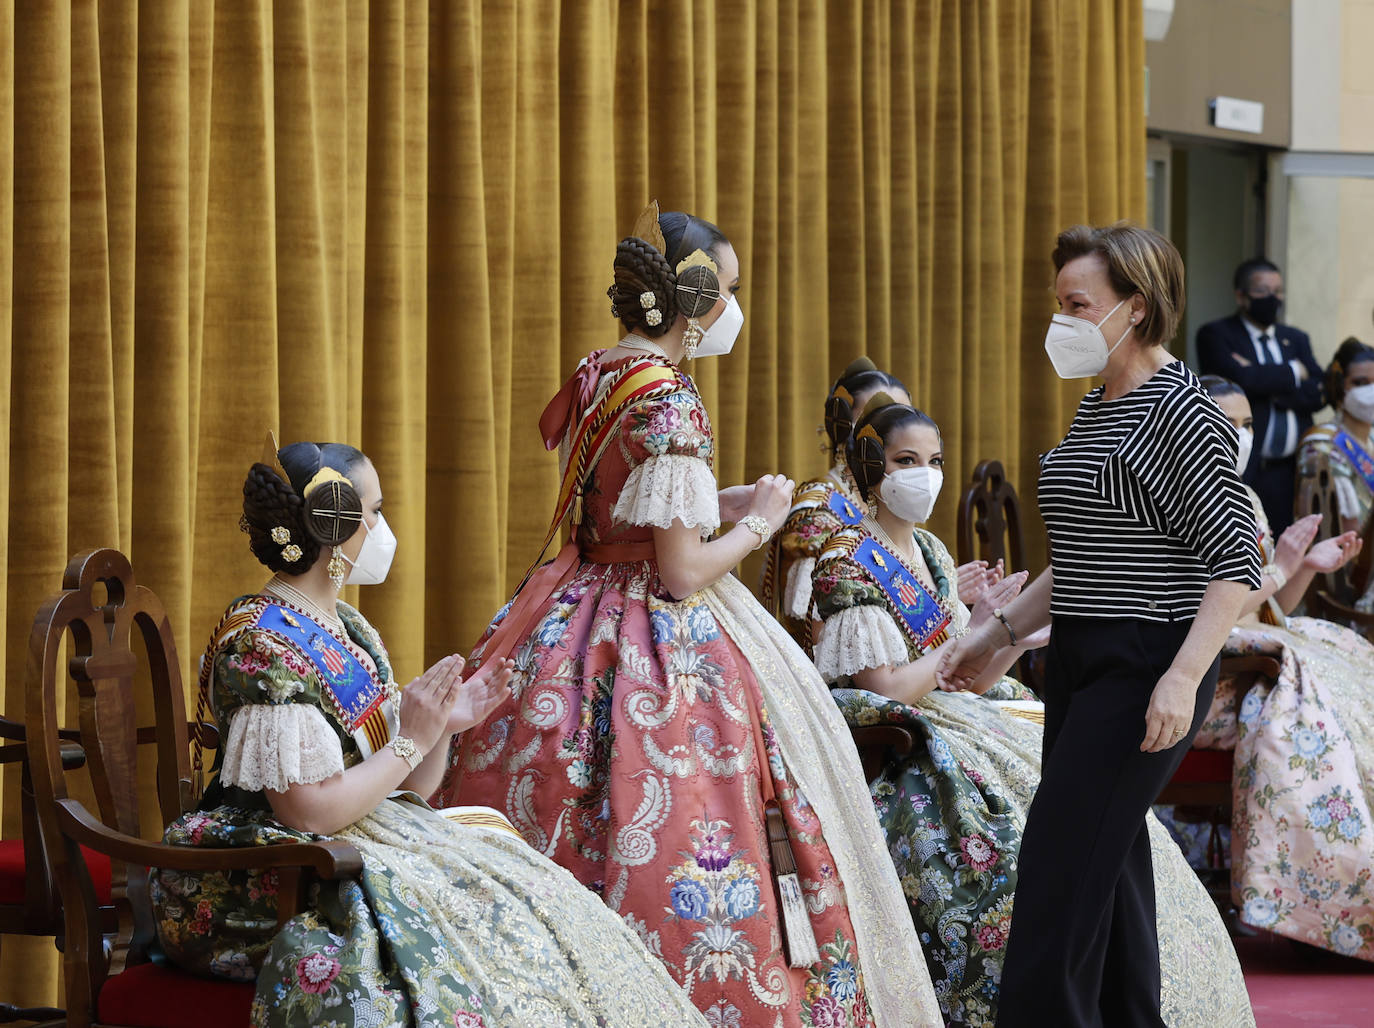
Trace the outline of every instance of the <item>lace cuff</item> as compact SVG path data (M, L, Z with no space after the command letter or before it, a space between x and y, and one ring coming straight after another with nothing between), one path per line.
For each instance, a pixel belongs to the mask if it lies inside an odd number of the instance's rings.
M322 712L314 706L302 703L252 704L241 708L231 716L220 782L251 791L267 789L280 792L293 784L308 784L324 780L344 770L342 749L337 736Z
M613 519L624 524L668 528L676 518L686 526L699 528L704 538L720 526L718 491L714 477L707 463L700 458L678 454L661 454L647 459L631 471L613 511Z
M910 662L909 651L902 633L886 612L874 605L863 605L845 609L826 619L815 649L815 664L822 677L832 683L867 668L903 666Z
M783 613L790 617L805 620L809 618L811 614L813 588L812 577L816 562L813 557L803 557L794 561L787 571L783 602Z

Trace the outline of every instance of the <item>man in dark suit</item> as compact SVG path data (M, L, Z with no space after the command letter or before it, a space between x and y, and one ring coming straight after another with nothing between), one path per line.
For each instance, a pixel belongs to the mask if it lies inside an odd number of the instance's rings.
M1244 389L1253 409L1255 441L1243 478L1259 496L1276 537L1293 521L1297 446L1303 433L1312 425L1312 414L1326 405L1322 387L1323 372L1314 359L1308 334L1277 321L1284 297L1282 277L1278 267L1261 256L1243 262L1235 271L1234 284L1238 308L1236 314L1204 324L1197 333L1197 359L1202 373L1220 375L1236 382Z

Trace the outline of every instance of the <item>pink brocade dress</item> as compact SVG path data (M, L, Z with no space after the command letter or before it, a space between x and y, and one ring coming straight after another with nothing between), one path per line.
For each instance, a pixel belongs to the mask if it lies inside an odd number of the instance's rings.
M842 778L850 764L831 755L852 745L818 675L789 638L732 575L678 602L663 587L652 552L653 526L668 527L675 518L708 534L720 523L711 428L701 400L685 378L683 390L626 411L615 438L586 482L577 569L555 593L533 631L511 650L518 667L511 697L456 748L444 802L489 805L504 811L528 842L576 875L634 928L715 1026L850 1026L897 1023L880 1015L871 994L886 989L889 1011L905 1005L904 1024L940 1023L918 944L884 924L856 933L851 896L860 895L882 921L905 916L900 887L864 866L889 863L872 809L823 822L792 769L808 782L834 762ZM763 811L768 798L775 798L784 813L820 960L807 968L790 968L786 954ZM806 703L789 699L772 710L761 676L791 697L817 695L831 714L814 716ZM852 784L824 782L832 806L867 797L862 777ZM778 730L780 718L793 719L783 738L821 738L821 745L788 754ZM893 965L915 985L884 983ZM845 832L842 860L831 853L836 832Z

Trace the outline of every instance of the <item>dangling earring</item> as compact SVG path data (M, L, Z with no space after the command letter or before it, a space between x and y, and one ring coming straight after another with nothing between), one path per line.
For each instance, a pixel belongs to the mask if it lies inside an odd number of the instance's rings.
M701 327L697 318L689 318L687 326L683 334L684 357L689 360L694 358L700 341L704 335L704 331Z
M341 589L347 574L347 563L342 554L341 546L335 545L327 565L327 573L335 589Z

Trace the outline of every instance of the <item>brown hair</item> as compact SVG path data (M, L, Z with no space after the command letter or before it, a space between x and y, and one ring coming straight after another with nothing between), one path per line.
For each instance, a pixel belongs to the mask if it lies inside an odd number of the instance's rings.
M1079 225L1065 230L1058 235L1052 257L1057 274L1071 260L1090 255L1098 256L1105 265L1111 287L1118 297L1127 298L1139 293L1145 301L1145 315L1136 327L1137 337L1146 344L1163 344L1176 334L1184 310L1186 297L1183 261L1175 246L1159 232L1124 221L1107 226L1095 227Z
M1353 365L1366 362L1374 362L1374 349L1364 343L1354 336L1346 338L1340 345L1326 371L1325 384L1326 400L1334 407L1339 407L1343 401L1345 393L1345 379Z

